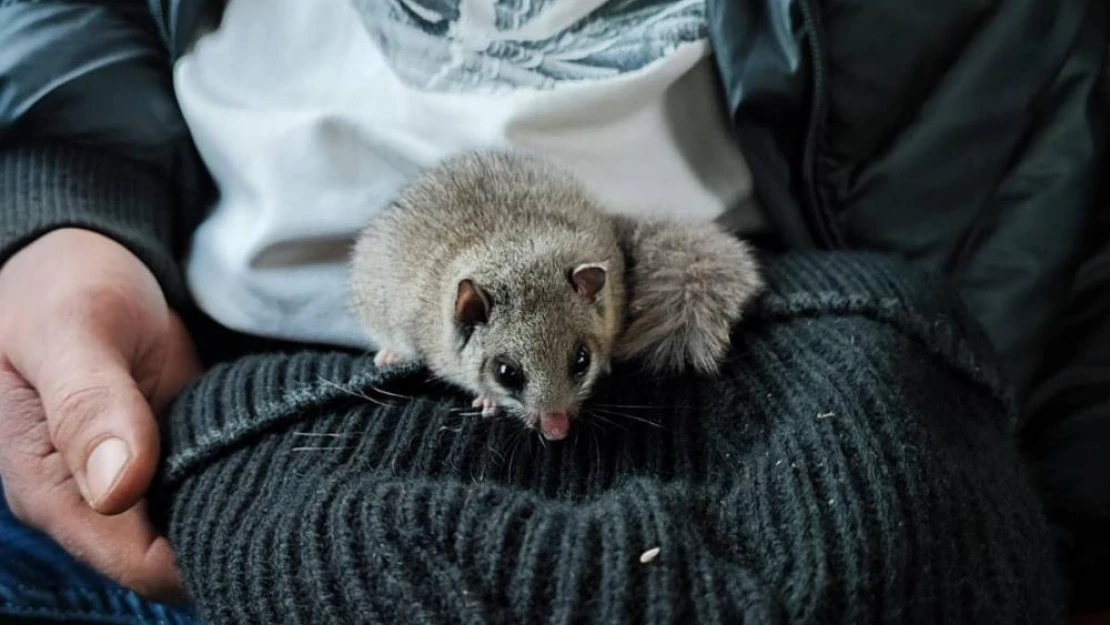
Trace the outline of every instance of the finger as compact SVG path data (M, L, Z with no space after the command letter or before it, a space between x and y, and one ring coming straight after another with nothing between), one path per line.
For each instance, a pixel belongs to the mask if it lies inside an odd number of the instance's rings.
M0 471L4 484L4 494L16 516L29 525L46 532L77 558L120 583L148 597L164 600L181 597L181 583L168 542L157 534L147 519L145 506L141 503L123 514L109 517L96 513L87 506L78 492L65 460L51 444L47 423L35 390L0 362Z
M174 563L173 554L167 539L159 535L151 525L143 501L120 515L104 516L89 509L75 489L71 488L64 507L54 502L47 509L42 528L72 555L118 583L147 597L164 601L178 599L182 593L181 579Z
M178 315L170 312L166 337L165 360L160 370L157 382L149 396L155 414L161 413L189 381L199 376L203 369L187 328Z
M62 455L79 491L89 506L103 514L116 514L128 509L142 497L155 472L159 447L157 426L148 403L136 383L122 354L94 331L94 327L86 325L62 334L43 347L37 356L25 359L23 366L15 359L22 352L13 349L12 361L37 392L43 404L53 445Z
M168 541L157 533L150 522L143 501L120 515L109 516L101 515L88 507L78 492L72 479L60 478L49 490L34 486L44 479L58 480L58 476L68 470L60 457L56 456L51 476L46 478L34 471L15 468L12 479L5 478L5 495L13 505L13 510L20 510L19 518L29 525L47 533L74 557L122 585L148 597L165 600L181 597L181 582Z

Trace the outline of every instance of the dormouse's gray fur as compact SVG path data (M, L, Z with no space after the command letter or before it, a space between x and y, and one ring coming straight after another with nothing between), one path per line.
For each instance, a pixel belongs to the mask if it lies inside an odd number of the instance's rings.
M746 243L710 223L655 219L641 220L619 217L614 219L628 262L626 327L619 341L615 360L637 360L649 371L660 374L680 373L690 368L702 374L716 373L729 347L731 331L740 319L744 307L762 292L764 284L754 255Z
M607 371L624 315L624 260L614 225L569 173L534 157L500 152L478 152L452 158L433 168L403 191L395 203L372 220L356 245L352 260L351 301L371 337L381 349L380 364L419 358L440 378L473 392L487 414L495 406L506 409L551 438L564 438L570 419L598 377ZM510 389L499 382L499 365L508 362L523 376L522 389ZM587 367L571 375L583 347L588 350Z

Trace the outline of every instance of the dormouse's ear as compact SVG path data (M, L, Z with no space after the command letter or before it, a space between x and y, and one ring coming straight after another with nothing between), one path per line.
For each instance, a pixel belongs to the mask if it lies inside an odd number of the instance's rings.
M488 323L490 311L490 301L484 292L470 279L462 279L458 285L455 306L455 320L464 325L470 326Z
M579 265L570 272L569 279L576 292L589 302L593 302L606 284L608 262L601 263L591 263Z

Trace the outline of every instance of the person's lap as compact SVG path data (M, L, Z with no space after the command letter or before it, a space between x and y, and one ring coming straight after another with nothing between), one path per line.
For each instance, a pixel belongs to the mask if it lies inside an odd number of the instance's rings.
M485 422L467 413L465 399L427 384L421 371L379 376L368 358L339 353L258 356L217 369L186 393L171 413L160 509L191 592L208 622L340 622L355 615L370 622L512 619L672 622L746 619L751 622L865 622L911 615L926 622L956 622L990 613L990 622L1051 621L1060 607L1045 528L1012 452L1003 388L949 305L900 275L901 268L872 258L818 257L771 264L772 290L738 334L737 347L719 378L645 382L632 372L619 370L565 444L543 446L506 421ZM0 605L77 605L58 599L100 592L102 607L157 611L67 560L56 546L0 516L0 554L45 553L37 571L56 570L64 582L0 563ZM655 561L640 563L639 556L659 546Z

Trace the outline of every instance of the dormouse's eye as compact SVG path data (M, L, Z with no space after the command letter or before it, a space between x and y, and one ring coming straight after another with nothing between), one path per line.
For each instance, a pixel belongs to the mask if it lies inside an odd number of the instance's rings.
M581 379L588 371L591 363L591 355L588 347L583 344L579 344L572 358L570 373L572 379L577 380Z
M507 390L514 392L522 390L525 384L525 377L522 370L517 366L505 360L497 360L494 364L494 374L498 383Z

